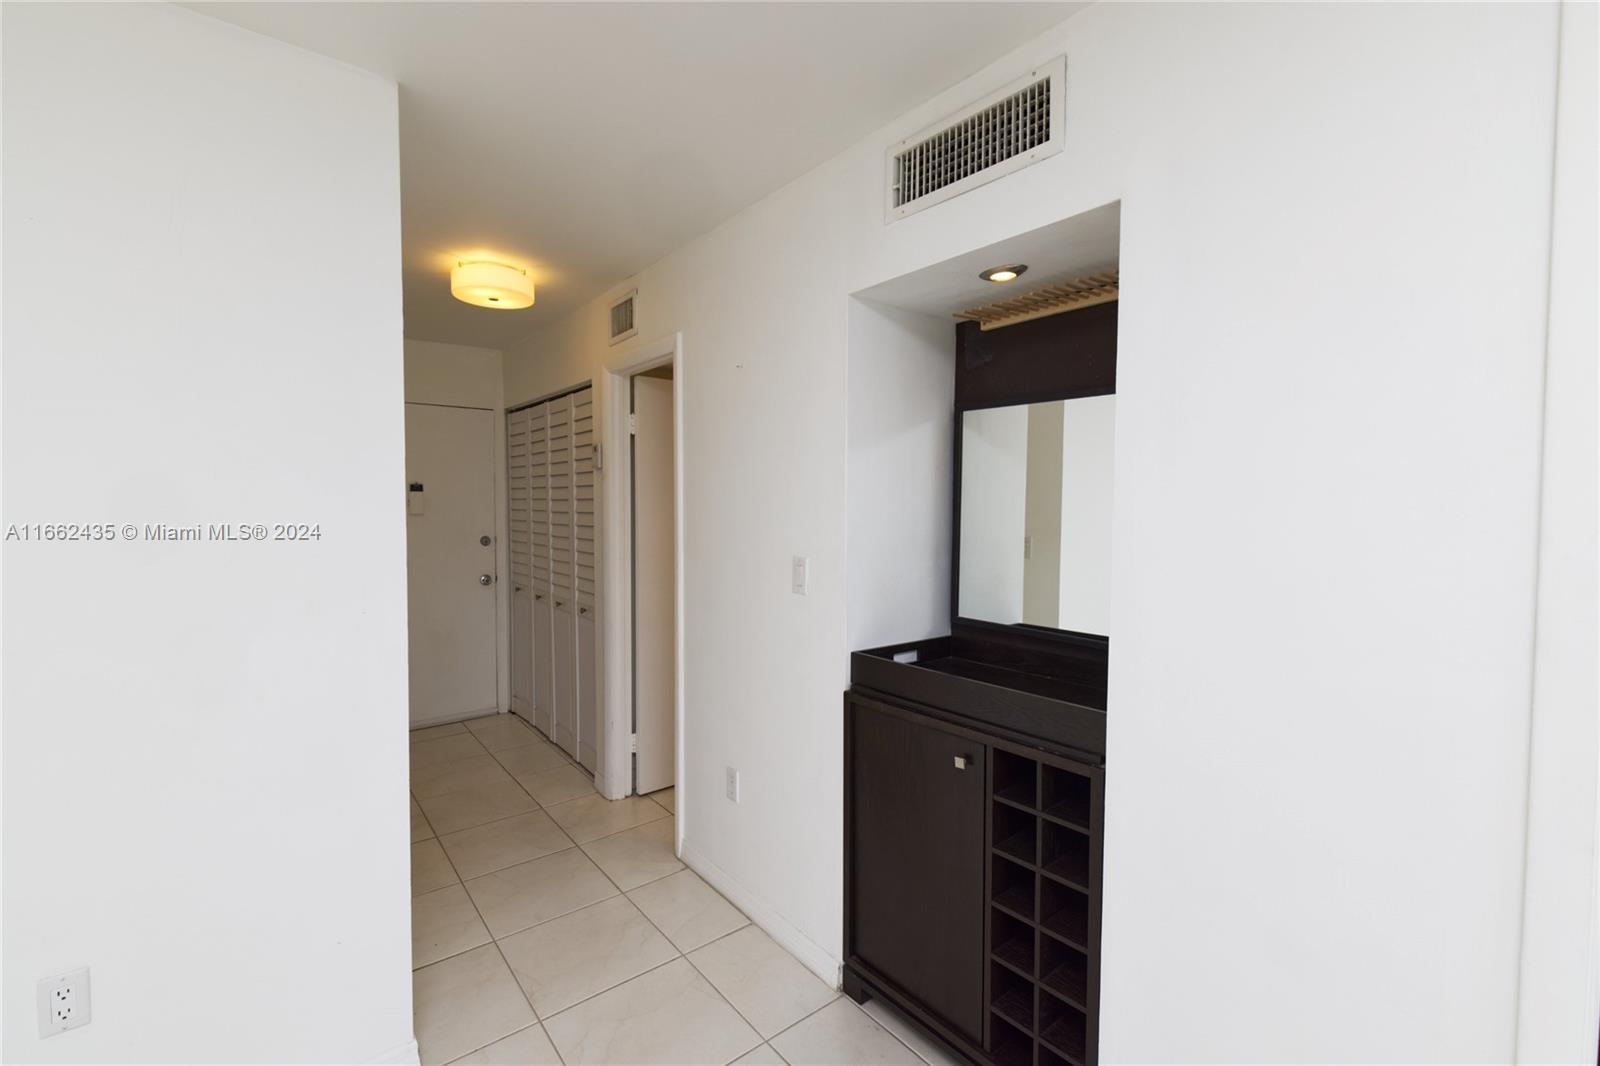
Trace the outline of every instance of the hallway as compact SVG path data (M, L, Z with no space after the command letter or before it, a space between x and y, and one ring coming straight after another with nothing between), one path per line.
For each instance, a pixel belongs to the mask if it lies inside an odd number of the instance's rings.
M413 732L411 750L414 1022L423 1063L871 1063L938 1064L953 1061L875 1001L862 1008L828 988L673 855L674 789L611 803L598 795L586 773L514 715L498 715Z

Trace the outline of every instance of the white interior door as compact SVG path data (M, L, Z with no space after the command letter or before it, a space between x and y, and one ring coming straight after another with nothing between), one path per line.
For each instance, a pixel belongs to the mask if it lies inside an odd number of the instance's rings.
M577 756L576 620L573 525L574 497L573 474L572 404L570 395L550 402L548 419L552 624L552 740L571 755Z
M494 468L497 461L493 411L406 403L406 447L410 716L413 726L497 711L496 656Z
M577 610L575 640L576 707L576 758L583 767L593 772L597 766L598 686L595 651L596 559L596 473L594 461L595 430L592 389L584 389L572 395L574 595Z
M511 709L531 721L535 704L532 620L531 518L530 497L530 449L529 432L532 410L524 409L508 413L506 424L508 551L513 585L511 598L510 681Z
M638 376L632 379L635 432L633 440L633 506L636 777L636 791L646 793L674 785L675 715L675 550L672 380Z
M548 737L553 736L553 664L551 598L550 494L548 437L549 404L541 404L529 409L529 476L531 629L535 726Z

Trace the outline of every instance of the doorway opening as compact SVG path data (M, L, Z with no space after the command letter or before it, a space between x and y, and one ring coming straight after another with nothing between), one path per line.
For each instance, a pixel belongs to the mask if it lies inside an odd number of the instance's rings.
M667 792L679 783L683 726L682 625L683 552L682 533L681 397L684 382L679 335L625 348L601 377L606 409L602 446L610 468L604 480L605 620L603 747L596 787L610 798L653 793L675 806L678 797Z
M635 374L630 380L630 478L632 534L633 667L632 726L635 739L632 771L633 791L643 795L675 787L676 687L676 546L673 393L673 368L671 363Z

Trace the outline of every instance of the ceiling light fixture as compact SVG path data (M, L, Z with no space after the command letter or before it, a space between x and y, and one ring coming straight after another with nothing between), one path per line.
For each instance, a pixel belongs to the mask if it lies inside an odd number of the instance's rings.
M451 270L451 293L455 298L472 305L495 309L519 309L531 306L535 301L534 284L526 269L499 262L484 260L460 260Z
M1014 264L987 269L981 272L979 276L984 280L996 283L1002 283L1014 280L1029 269L1026 264Z

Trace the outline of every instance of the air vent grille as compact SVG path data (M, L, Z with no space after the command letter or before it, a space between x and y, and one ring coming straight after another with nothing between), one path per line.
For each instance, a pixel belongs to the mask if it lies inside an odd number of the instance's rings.
M636 335L635 309L635 299L637 290L633 290L611 305L609 312L609 340L612 345Z
M895 207L920 198L1049 141L1050 79L1038 80L1004 100L910 148L896 156Z
M1061 150L1065 63L1064 56L941 123L895 145L889 153L887 204L889 222L1012 172Z

